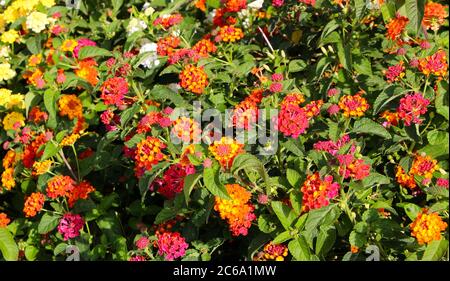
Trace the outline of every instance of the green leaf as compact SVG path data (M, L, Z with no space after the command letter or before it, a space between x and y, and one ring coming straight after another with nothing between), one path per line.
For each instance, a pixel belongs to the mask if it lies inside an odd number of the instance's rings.
M195 185L199 180L202 176L202 174L198 173L194 173L196 174L191 174L186 176L184 179L184 184L183 191L186 204L187 206L189 200L190 194L193 189Z
M356 121L353 128L353 132L358 133L363 133L380 136L386 139L391 139L391 136L389 132L381 125L367 118L363 118L361 119Z
M423 15L424 17L425 0L405 0L405 4L407 16L410 21L409 23L413 28L413 29L417 35L418 34L420 30L422 23Z
M361 233L354 230L350 233L349 237L349 241L351 245L359 247L359 248L364 246L367 242L367 238L366 233Z
M337 43L337 51L340 63L341 63L346 70L350 71L351 69L352 64L351 47L350 45L344 45L344 40L341 36L341 40L338 42Z
M435 240L428 244L426 249L421 260L424 261L437 261L441 259L449 249L448 248L448 241L443 238L439 239L441 240Z
M372 187L376 185L390 184L390 178L383 175L375 172L371 172L367 177L362 180L363 186L366 187Z
M289 242L288 247L289 251L292 255L297 261L306 261L310 260L310 258L311 254L310 249L304 237L300 236L302 237L300 237Z
M321 227L320 230L319 235L318 235L315 249L315 253L318 255L326 256L326 254L330 251L334 244L336 239L336 228L333 226L324 226L326 227Z
M233 162L231 169L232 174L234 175L238 175L239 171L244 170L247 172L257 172L262 179L263 179L267 185L269 181L269 177L262 163L256 156L249 154L241 154L237 156L236 156ZM269 189L269 184L268 187Z
M59 149L57 145L52 142L48 142L45 146L44 151L42 156L42 160L46 160L54 156L58 153Z
M279 201L272 201L271 205L273 210L282 224L285 229L288 230L297 216L295 214L290 207L286 205Z
M39 252L39 249L36 247L32 245L27 245L24 252L25 252L25 256L28 261L32 261L36 260L36 257Z
M289 66L288 67L290 73L293 73L298 72L304 70L307 66L306 62L302 60L293 60L289 62Z
M299 191L295 190L290 193L290 201L293 208L296 214L299 215L301 214L302 199L302 195Z
M318 228L319 226L324 225L328 225L334 223L339 216L340 212L337 206L338 205L331 205L317 209L311 210L309 213L307 220L305 224L305 228L307 231L311 231Z
M93 46L85 46L81 48L79 52L78 60L82 60L86 58L98 57L107 56L112 56L112 53L109 51L105 49L99 47Z
M273 244L280 244L285 242L286 241L290 240L292 238L292 234L291 236L290 231L284 231L275 237L272 241Z
M48 213L45 213L42 217L40 222L38 226L38 233L41 234L46 234L48 233L57 227L59 223L61 217L57 215L52 215Z
M428 132L427 137L428 140L431 145L446 144L448 144L449 140L449 136L448 132L441 131L437 130L433 130Z
M356 17L359 21L362 18L366 9L366 1L364 0L355 0L355 7Z
M224 185L220 182L219 177L219 172L220 168L218 164L216 163L215 162L213 166L209 168L205 168L203 172L203 180L206 188L214 195L226 200L231 200L231 198L228 193Z
M368 59L364 58L356 60L355 61L353 64L355 71L361 74L369 76L372 76L372 70L371 63Z
M140 108L140 106L136 104L135 105L127 109L122 112L120 120L122 128L123 127L125 127L129 121L133 118L134 115L139 112Z
M0 251L2 254L3 258L7 261L16 261L18 260L19 250L17 245L12 234L11 234L7 228L0 228Z
M301 179L301 175L295 170L288 168L286 171L286 176L288 181L291 185L291 186L295 188L298 187Z
M42 42L41 44L42 38L39 33L35 35L30 37L26 40L26 45L29 51L33 54L38 54L40 53L42 48L41 49Z
M25 102L26 116L28 116L30 109L38 103L41 98L41 96L37 94L32 92L28 92L25 96L24 101Z
M406 203L408 204L403 205L403 207L408 217L413 221L414 221L421 210L421 208L415 204L411 203Z
M45 107L49 114L49 117L47 122L47 126L50 128L55 129L57 125L57 121L56 117L57 111L56 105L57 107L57 101L59 97L59 94L55 91L51 89L49 89L44 92L44 103Z
M277 226L274 222L273 224L274 217L270 215L266 214L263 214L258 217L258 226L261 231L265 233L270 233L274 231L277 227Z
M430 145L428 145L419 150L420 153L425 153L425 154L430 156L433 158L437 158L443 156L448 156L449 152L449 148L448 143L444 143L446 144Z
M163 208L157 215L155 219L154 224L159 224L166 221L176 217L177 213L174 209L168 208Z
M386 2L382 4L380 8L384 22L387 23L395 16L396 11L395 4L394 2L386 1Z

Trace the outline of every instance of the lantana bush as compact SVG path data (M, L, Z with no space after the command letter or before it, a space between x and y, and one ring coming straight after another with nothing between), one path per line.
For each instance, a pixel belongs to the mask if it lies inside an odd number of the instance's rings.
M146 0L84 0L68 1L46 0L1 0L0 5L0 260L74 260L79 260L162 261L249 261L448 260L449 181L448 4L439 0Z

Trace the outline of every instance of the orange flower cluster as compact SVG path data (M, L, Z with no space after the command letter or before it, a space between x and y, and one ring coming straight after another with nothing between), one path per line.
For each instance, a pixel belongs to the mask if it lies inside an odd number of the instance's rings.
M433 173L440 168L437 163L437 160L432 159L430 156L423 156L417 153L411 167L410 172L411 175L415 175L422 176L427 179L431 179L433 177Z
M75 95L62 95L58 101L59 109L59 115L62 116L66 116L71 120L78 118L78 119L82 117L82 104L80 99Z
M190 118L186 117L183 116L174 121L174 123L172 131L175 136L176 136L185 143L192 141L196 142L197 144L200 140L201 134L201 130L200 126L197 122Z
M14 177L14 172L17 154L12 150L8 150L2 161L2 165L4 169L4 170L1 176L2 186L7 190L11 190L16 184Z
M64 52L73 52L75 48L76 46L77 48L78 42L76 40L70 39L68 39L64 41L61 46L61 50Z
M28 66L30 67L34 67L38 65L42 62L42 54L37 54L39 55L31 55L28 60Z
M282 108L283 107L289 105L287 104L297 105L297 106L301 104L306 101L305 100L304 95L300 93L292 93L285 96L285 97L280 104Z
M170 36L159 39L157 43L157 54L161 56L168 56L174 53L176 48L178 47L181 41L179 37L171 36Z
M213 42L208 39L202 39L193 46L192 49L194 51L199 55L202 57L207 57L209 53L213 53L216 52L217 48L214 44Z
M396 177L397 181L400 185L408 188L413 189L417 187L414 176L420 176L425 179L425 183L430 180L433 176L434 172L439 169L439 167L436 160L433 159L429 156L424 155L416 154L412 163L411 169L407 174L400 165L397 166Z
M75 182L72 178L68 176L58 175L59 176L54 176L47 184L46 193L47 191L47 196L50 198L55 199L59 197L68 196L70 191L71 192L74 188Z
M321 107L322 107L324 103L323 100L318 100L316 101L312 101L303 107L308 118L309 119L320 114Z
M216 37L216 41L230 42L234 42L239 40L243 38L244 36L242 29L231 26L226 25L221 27Z
M384 127L397 126L398 126L400 119L397 112L391 112L387 110L380 115L380 117L386 120L383 124Z
M303 184L301 188L301 192L303 193L302 204L302 211L307 212L313 209L317 209L329 205L330 200L336 197L340 188L339 184L337 182L333 182L333 176L329 175L324 177L324 179L321 179L320 174L317 172L313 174L308 176L306 180Z
M401 40L401 36L405 28L409 21L409 19L408 18L403 16L397 15L395 18L391 19L391 20L386 26L387 30L387 34L386 36L392 40L396 40L398 42L402 41Z
M419 70L423 73L428 76L428 75L432 74L439 77L443 77L446 75L448 68L447 57L445 51L441 50L439 50L439 51L432 55L419 60Z
M87 58L87 59L80 61L77 69L75 70L75 74L79 77L89 82L92 86L96 86L99 80L98 79L98 72L96 68L97 64L96 61L91 58Z
M188 155L194 155L195 153L195 144L189 144L189 145L185 147L180 157L180 164L182 164L184 166L190 165L191 163L189 159Z
M28 115L28 119L36 124L38 124L42 122L45 122L48 118L48 114L40 109L38 106L33 106L35 107L32 107Z
M253 259L256 261L284 261L285 257L287 257L288 253L288 247L282 244L274 244L271 242L264 246L263 252L258 253L258 255Z
M95 189L90 183L86 181L82 181L82 182L74 186L74 187L68 195L68 203L70 208L72 208L76 202L80 199L87 199L90 193L95 191Z
M193 65L186 65L182 71L179 75L180 83L181 87L196 94L202 94L205 88L208 84L208 78L205 72L202 67L197 67Z
M235 157L245 151L243 149L244 145L239 143L235 140L229 137L223 137L218 141L214 141L214 143L209 146L209 150L214 157L220 164L224 168L229 168L232 164Z
M424 16L422 22L422 23L427 29L431 29L435 31L437 31L440 27L440 26L444 24L445 20L445 18L449 16L448 15L447 11L445 10L447 7L438 3L437 3L430 1L425 5Z
M447 223L443 221L441 217L436 213L428 213L428 209L423 209L418 215L414 222L410 225L411 235L416 238L420 245L428 244L435 240L441 240L441 231L445 231L447 227Z
M197 0L194 5L197 8L204 12L206 11L206 0Z
M23 211L26 217L33 217L37 215L37 214L42 208L45 202L45 195L39 192L35 192L30 195L30 196L26 198L24 206Z
M233 236L247 235L248 229L251 225L251 223L256 217L253 213L254 208L252 204L248 203L251 198L251 193L241 186L237 184L226 184L226 189L232 200L226 200L219 197L215 197L215 203L214 210L219 212L221 218L227 221L229 225L230 230Z
M141 177L146 171L150 171L153 166L166 159L168 157L161 151L167 146L157 138L153 137L148 137L138 143L137 146L135 157L136 164L135 171L137 177Z
M249 129L251 125L257 123L258 113L258 105L261 101L263 96L262 97L263 89L254 89L252 93L241 102L237 105L235 107L233 111L232 118L232 123L236 128L240 128Z
M10 222L10 220L5 213L0 213L0 228L6 228L7 226Z
M366 99L361 96L359 93L352 96L350 95L342 96L338 104L340 109L343 110L343 115L348 118L351 117L359 117L363 116L365 112L369 109L369 105Z
M417 186L416 181L415 183L414 175L410 174L407 174L404 170L400 165L397 166L396 175L396 179L399 184L404 187L406 187L412 189L416 188Z

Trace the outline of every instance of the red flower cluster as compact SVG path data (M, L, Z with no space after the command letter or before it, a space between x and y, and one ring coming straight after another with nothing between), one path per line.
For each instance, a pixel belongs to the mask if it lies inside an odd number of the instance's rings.
M365 163L363 159L357 159L351 154L347 154L345 155L338 155L337 158L340 165L339 170L339 174L345 178L352 178L356 180L361 180L367 177L370 173L370 165Z
M167 146L157 138L153 137L147 137L147 138L138 143L135 155L135 159L136 163L135 172L137 177L141 177L146 171L150 171L153 166L166 159L167 156L161 151Z
M104 82L100 89L101 91L101 97L106 105L117 105L115 106L120 107L125 104L124 99L129 90L128 83L125 78L119 77L110 78Z
M195 173L195 169L193 165L185 166L178 164L174 164L169 167L165 172L162 178L156 181L160 185L158 189L159 193L168 199L172 199L179 193L183 190L184 184L184 179L187 175Z
M43 153L43 150L40 150L41 146L45 144L48 140L48 138L46 134L41 134L33 140L30 144L26 145L24 149L23 160L23 164L25 168L32 168L33 165L36 159L37 158L41 157Z
M301 188L301 192L303 193L302 206L302 211L307 212L313 209L317 209L329 205L330 200L336 197L340 188L339 184L337 182L333 182L333 176L329 175L325 176L322 180L318 172L316 173L309 175Z
M304 133L309 126L309 119L307 114L303 108L301 108L297 105L291 104L286 104L288 105L282 106L278 116L278 120L276 123L276 128L281 132L287 137L297 138L299 135Z
M419 118L424 114L427 112L427 107L431 101L423 97L421 93L415 93L406 96L401 99L399 108L397 110L399 118L404 122L406 126L410 126L412 124L410 123L421 124L423 120Z
M170 55L175 52L175 49L179 46L180 42L181 42L179 37L173 36L170 36L159 39L157 43L157 54L161 56L166 56Z
M153 25L156 26L161 26L166 29L180 23L183 19L182 15L177 13L177 14L168 15L164 15L154 20Z

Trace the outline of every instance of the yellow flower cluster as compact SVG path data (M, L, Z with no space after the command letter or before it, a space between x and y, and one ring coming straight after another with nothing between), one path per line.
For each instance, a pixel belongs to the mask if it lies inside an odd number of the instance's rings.
M24 99L24 95L18 94L13 94L11 93L13 92L8 89L2 88L0 90L0 107L3 107L7 109L11 109L15 107L19 109L24 109L25 107Z
M0 13L0 30L3 29L5 24L9 24L14 22L19 18L28 16L31 12L35 10L38 5L41 4L47 8L49 8L55 5L55 0L17 0L10 3L3 13ZM3 21L3 26L2 24Z
M47 173L50 169L53 162L51 159L40 162L35 162L33 165L33 174L36 175L41 175Z
M3 126L5 130L15 130L25 125L25 118L23 115L23 114L16 112L11 112L4 117L3 122Z
M12 79L16 74L16 73L12 68L11 70L11 65L8 63L0 63L0 82Z
M414 222L410 226L412 236L415 237L420 245L424 244L428 244L435 240L441 240L441 231L444 231L447 227L447 223L443 221L441 217L436 213L428 213L426 209L424 209L418 215Z
M214 143L209 146L209 151L220 164L222 167L227 168L231 167L234 159L237 155L244 152L243 147L244 145L239 143L235 140L229 137L223 137L218 141L214 141Z

